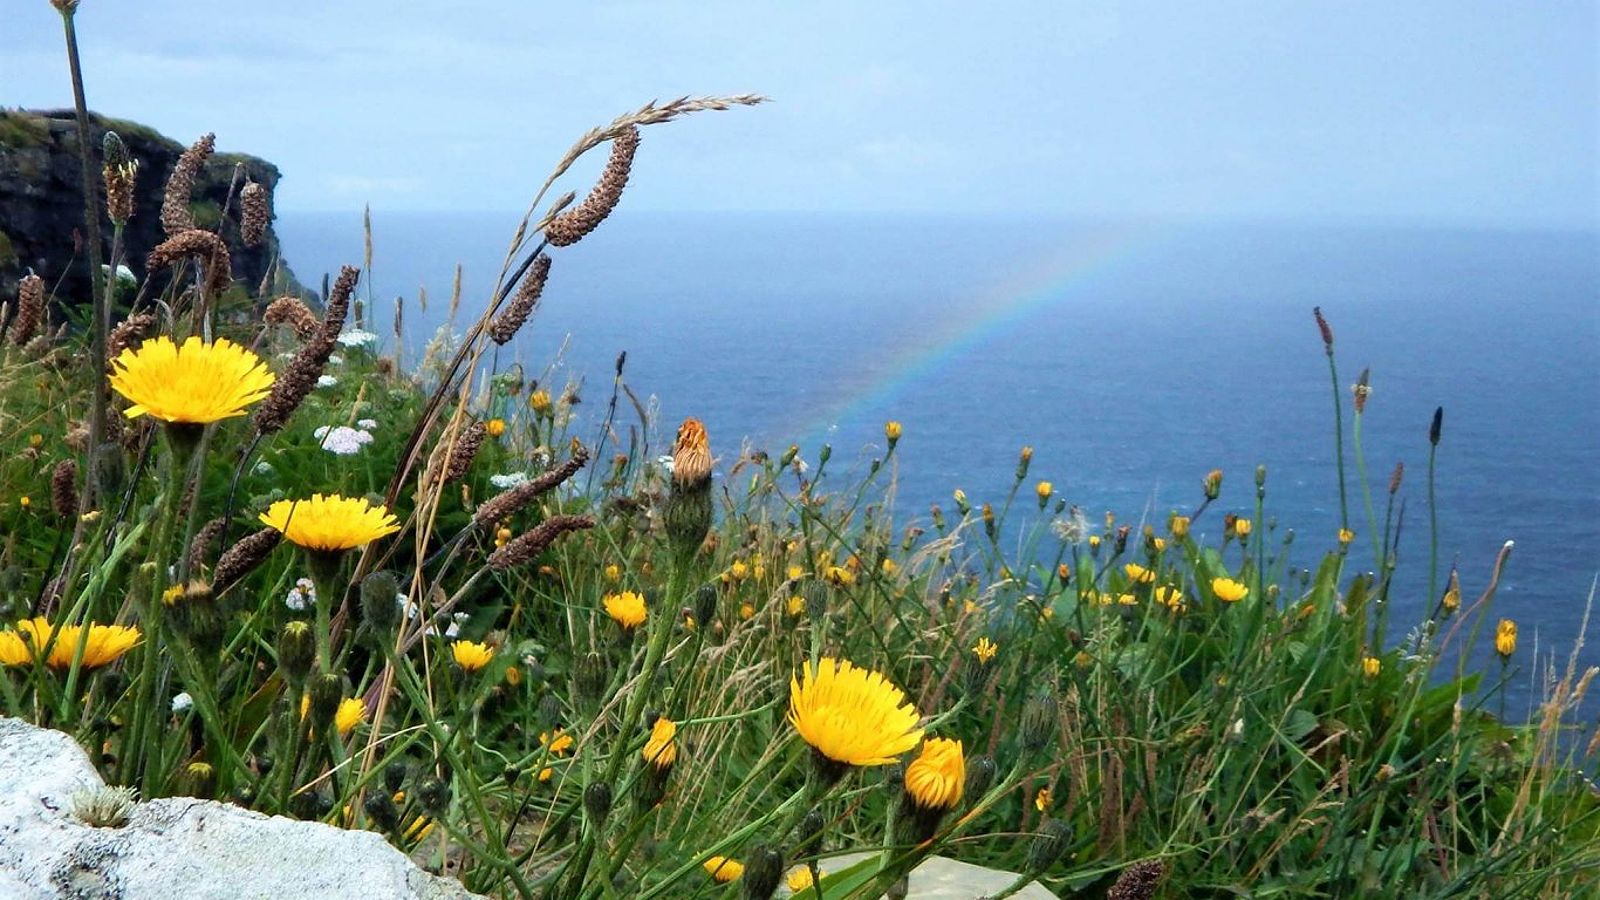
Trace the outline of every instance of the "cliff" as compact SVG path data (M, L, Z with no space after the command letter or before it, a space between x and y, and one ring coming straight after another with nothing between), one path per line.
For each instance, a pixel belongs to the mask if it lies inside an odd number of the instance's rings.
M84 232L78 141L72 110L0 110L0 299L14 297L18 279L31 269L52 286L57 304L86 303L91 296L86 254L77 249ZM97 191L104 191L99 181L102 135L115 129L139 164L134 210L125 233L124 263L142 280L146 255L164 237L158 216L165 182L185 146L141 124L91 114L90 129ZM238 236L238 204L236 199L226 221L222 220L236 166L242 166L244 176L263 185L270 198L281 175L276 167L265 160L243 154L215 153L194 183L192 210L198 227L214 230L221 221L222 235L231 248L233 279L253 293L279 253L278 238L269 226L264 240L257 247L245 248ZM281 291L301 292L286 266L280 265ZM112 227L105 219L102 199L102 246L109 249Z

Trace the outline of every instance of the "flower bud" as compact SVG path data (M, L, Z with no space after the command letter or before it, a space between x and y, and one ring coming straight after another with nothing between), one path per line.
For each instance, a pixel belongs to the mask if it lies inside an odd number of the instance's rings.
M747 857L741 881L745 900L768 900L775 892L782 878L784 859L780 852L768 845L764 845L754 849Z
M384 771L383 777L385 788L391 793L401 791L408 773L408 768L404 762L397 761L389 764Z
M381 643L387 641L399 623L399 609L396 598L399 593L398 579L390 571L382 570L368 575L361 582L360 597L363 619L373 638Z
M428 813L435 816L442 815L448 807L450 799L450 788L442 779L435 777L426 778L418 787L417 798L419 802Z
M613 803L613 793L610 785L604 782L596 782L587 786L583 796L583 802L586 813L593 824L598 826L604 822L610 813Z
M309 700L309 717L312 728L319 735L325 733L332 726L342 698L343 684L342 677L335 673L323 672L312 677L307 688Z
M827 817L820 808L813 807L802 819L797 830L797 842L792 853L795 858L815 857L821 850L822 837L827 823Z
M1213 501L1219 498L1223 480L1223 473L1221 469L1214 469L1207 474L1203 481L1203 488L1206 499Z
M575 689L580 700L589 703L598 702L604 693L608 678L605 660L596 652L590 652L579 659L575 675Z
M286 623L280 635L278 645L278 662L291 686L303 683L310 670L316 654L315 637L311 626L304 621L297 620Z
M385 832L394 832L398 827L400 819L399 811L389 793L375 790L370 790L367 794L363 803L363 807L369 818Z
M963 794L971 802L975 803L985 794L992 785L997 773L997 767L994 759L986 755L980 755L971 758L967 761Z
M705 583L696 590L694 601L693 613L696 624L703 629L709 627L715 618L717 609L718 594L715 585Z
M1056 699L1051 691L1045 690L1037 693L1028 699L1024 707L1021 729L1023 748L1028 751L1037 751L1048 745L1053 738L1057 721L1058 708Z
M1430 444L1436 447L1440 441L1442 426L1443 411L1442 406L1436 408L1431 421L1429 432L1429 438Z
M1067 848L1071 837L1071 829L1066 822L1051 819L1044 822L1030 845L1026 866L1027 872L1036 875L1044 873L1056 862Z

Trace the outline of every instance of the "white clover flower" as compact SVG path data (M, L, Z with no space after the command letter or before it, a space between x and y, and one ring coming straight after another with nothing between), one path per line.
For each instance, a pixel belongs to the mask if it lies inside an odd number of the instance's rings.
M337 455L354 455L365 445L373 442L373 436L368 432L340 425L332 427L322 426L314 431L321 447Z
M517 472L491 475L489 479L491 486L499 490L508 490L524 484L530 479L526 472Z
M365 347L376 344L379 339L378 335L369 331L355 329L339 334L337 341L345 347L356 348Z
M172 713L180 714L189 710L193 707L193 697L187 692L181 692L172 697L170 704Z
M319 376L317 380L317 387L327 388L336 386L339 380L333 376L324 374Z

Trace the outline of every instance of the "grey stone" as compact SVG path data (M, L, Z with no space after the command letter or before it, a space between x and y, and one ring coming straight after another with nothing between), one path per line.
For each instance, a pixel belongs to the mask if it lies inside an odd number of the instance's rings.
M970 900L1000 894L1018 878L1016 873L984 867L940 856L933 856L923 861L908 877L907 897L919 900ZM821 865L824 873L841 871L874 854L852 853L830 858ZM1020 900L1053 900L1057 895L1035 881L1011 896Z
M338 900L365 897L465 900L477 897L454 881L425 873L377 834L264 815L217 802L187 798L163 799L137 804L122 828L93 828L71 816L71 794L103 785L85 754L68 735L0 717L0 898L70 898L74 900Z

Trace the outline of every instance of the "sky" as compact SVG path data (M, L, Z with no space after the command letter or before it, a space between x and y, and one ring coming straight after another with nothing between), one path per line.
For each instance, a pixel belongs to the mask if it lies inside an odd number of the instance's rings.
M1483 226L1594 227L1600 207L1596 5L1593 0L1393 2L871 2L586 2L558 5L502 0L253 0L84 0L77 18L91 109L149 124L185 143L214 130L220 149L253 153L281 167L278 211L520 210L578 134L656 97L760 92L771 104L695 117L647 130L626 203L643 210L775 210L1403 220ZM0 0L0 106L70 106L58 16L45 0ZM604 154L574 170L572 187L581 192Z

